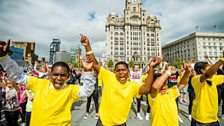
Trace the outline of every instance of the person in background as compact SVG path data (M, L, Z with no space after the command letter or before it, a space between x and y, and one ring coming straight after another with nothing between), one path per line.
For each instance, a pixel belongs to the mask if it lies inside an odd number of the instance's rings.
M193 101L192 111L192 115L191 126L204 125L215 126L219 126L218 116L218 100L217 85L223 84L224 80L224 75L215 75L215 74L221 65L222 66L224 63L224 58L222 58L218 61L212 66L207 62L198 62L194 65L194 69L195 69L197 75L192 78L192 85L194 89L195 94L195 98Z
M7 53L9 49L10 44L10 40L6 41L0 41L0 63L9 76L14 82L19 83L25 85L28 90L32 90L34 93L34 99L33 103L31 116L30 125L35 126L63 125L70 126L71 124L71 110L72 104L80 98L85 98L92 94L94 87L95 81L93 76L92 69L93 63L91 59L87 57L86 61L83 59L81 59L84 68L83 77L83 86L73 85L67 85L66 82L69 78L69 67L67 63L63 62L57 62L53 64L51 68L51 72L49 76L49 79L45 79L33 77L26 74L21 70L19 68L15 61L10 58Z
M195 97L194 89L191 82L192 79L196 74L195 70L191 67L190 66L191 70L190 68L191 72L191 74L189 78L188 85L188 90L189 98L188 113L189 114L188 118L191 122L192 116L191 117L192 110L193 101Z
M98 76L97 78L98 75L96 71L94 71L94 75L96 79L96 82L94 86L94 90L92 94L88 97L87 96L86 110L86 114L84 115L84 119L87 119L89 117L90 113L89 109L90 109L91 102L91 98L93 98L95 105L95 118L97 121L99 114L98 116L99 102L99 94L98 90L99 92L98 83Z
M147 120L149 120L150 114L150 108L151 110L148 100L148 94L146 94L146 106L147 106L145 118ZM148 76L147 72L148 73L145 69L145 71L141 79L142 79L142 85L145 85L146 80Z
M27 98L26 111L26 124L25 122L26 126L28 126L30 125L30 121L32 109L32 104L34 96L34 94L32 90L28 90L26 89L23 94L22 96L23 98Z
M20 91L18 93L18 99L20 107L20 116L22 120L22 126L25 126L25 121L26 109L26 105L27 101L26 98L23 98L22 95L26 89L27 88L23 85L19 84L18 85L20 89Z
M20 107L18 101L18 94L17 94L20 90L19 86L16 84L6 76L4 77L4 81L0 83L1 84L0 86L4 88L5 90L6 103L5 106L5 117L7 126L18 126L19 124L18 125L19 111Z

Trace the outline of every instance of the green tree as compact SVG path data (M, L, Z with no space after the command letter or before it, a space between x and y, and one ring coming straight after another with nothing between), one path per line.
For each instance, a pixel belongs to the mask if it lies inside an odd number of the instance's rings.
M78 62L74 62L74 64L73 62L74 68L78 68L79 66Z
M131 61L129 61L128 65L130 66L128 67L132 67L130 68L134 67L134 61L132 59Z
M112 68L114 64L112 60L110 59L107 64L108 69L109 68Z
M177 59L179 60L173 60L175 61L171 62L171 65L177 67L177 68L181 68L181 67L184 63L184 61L182 60Z

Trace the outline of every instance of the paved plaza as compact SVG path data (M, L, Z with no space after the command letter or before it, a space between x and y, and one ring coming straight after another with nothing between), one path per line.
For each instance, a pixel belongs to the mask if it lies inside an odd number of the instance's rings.
M79 100L76 104L75 102L73 109L72 110L72 126L95 126L97 121L96 119L95 121L95 112L94 105L93 101L91 104L90 111L90 118L89 118L85 120L83 117L85 115L86 103L86 99L81 99L83 100ZM136 117L137 106L134 104L133 103L131 110L130 115L129 113L129 118L127 122L127 126L150 126L151 122L151 119L147 121L148 120L138 120ZM179 122L180 126L190 126L190 122L188 118L188 108L187 104L181 104L180 102L179 106L180 110L179 113L180 113L179 115L183 121L184 122L180 123ZM146 107L146 102L143 101L142 103L141 110L141 114L144 118L145 117ZM224 120L221 119L221 115L219 111L219 114L220 126L224 126Z
M86 103L87 100L86 99L82 99L74 103L74 104L72 108L72 119L71 126L95 126L97 121L96 119L95 121L95 110L93 100L92 101L90 109L90 113L91 113L89 118L85 120L83 117L85 115ZM127 122L127 126L150 126L151 122L151 119L147 121L147 120L139 120L136 117L137 108L136 104L133 104L131 110L130 115L129 113L129 118ZM188 107L187 104L182 104L180 103L179 105L180 109L179 114L183 122L178 124L180 124L180 126L190 126L190 121L188 120L187 107ZM142 101L141 111L141 115L144 117L145 117L146 107L146 102ZM5 121L4 115L2 112L2 119L0 122L0 126L6 126ZM221 115L219 110L219 116L220 126L224 126L224 120L221 119ZM21 124L21 119L19 119L19 123ZM219 108L220 110L220 107Z

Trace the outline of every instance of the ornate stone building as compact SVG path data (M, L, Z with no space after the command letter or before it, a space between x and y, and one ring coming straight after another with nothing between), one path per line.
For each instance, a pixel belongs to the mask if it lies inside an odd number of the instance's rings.
M224 45L224 33L212 32L195 32L191 34L165 45L162 48L163 55L165 60L169 62L175 61L178 60L187 61L194 60L195 62L200 61L205 61L205 60L204 56L207 55L212 62L215 62L220 59L219 58L224 56L224 51L223 53Z
M142 4L141 0L126 0L125 5L124 13L124 17L120 17L115 13L111 12L107 18L106 25L106 27L105 25L107 36L106 35L107 40L107 44L106 42L107 50L105 56L107 59L111 59L115 62L122 60L128 62L132 60L133 61L137 64L143 64L148 61L151 57L156 56L161 56L161 47L160 32L161 28L160 25L160 21L154 16L147 16L146 12L147 11L142 8Z

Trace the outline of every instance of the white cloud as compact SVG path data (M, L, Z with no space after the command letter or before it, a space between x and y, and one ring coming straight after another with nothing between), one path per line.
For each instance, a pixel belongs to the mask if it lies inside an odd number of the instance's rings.
M58 38L62 40L61 49L63 50L70 51L70 46L81 46L79 33L85 34L90 40L92 44L94 52L99 56L106 51L105 45L106 37L105 28L106 18L110 12L117 12L119 16L123 16L123 11L125 7L125 0L46 0L40 0L36 1L30 0L1 0L0 9L0 38L6 41L9 37L16 41L36 41L36 53L41 57L46 57L47 60L49 56L49 45L53 38ZM214 25L218 25L220 31L224 32L224 0L218 0L175 0L170 1L166 0L144 0L143 8L147 10L148 15L156 15L158 19L160 19L162 28L161 33L162 38L161 42L164 44L189 34L195 31L195 26L200 26L201 31L215 31L212 27ZM89 13L95 12L95 19L90 21Z

